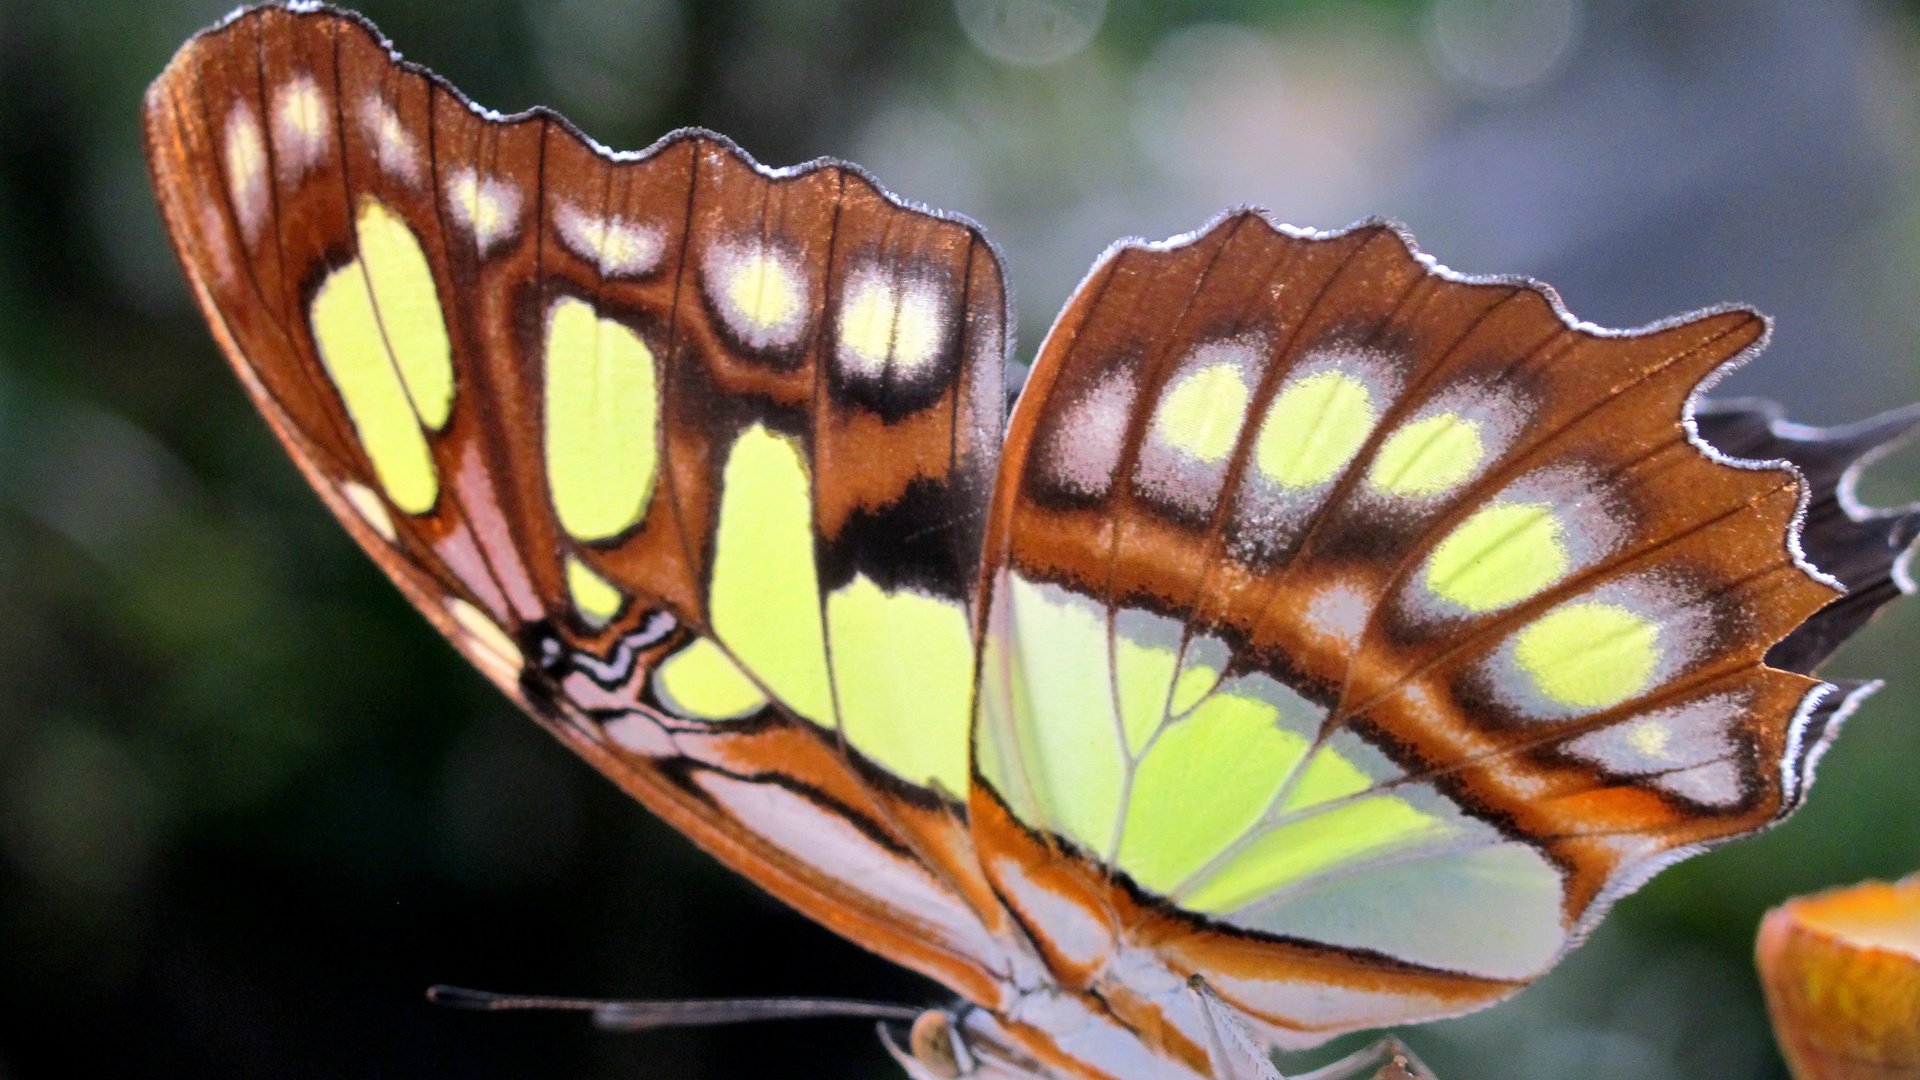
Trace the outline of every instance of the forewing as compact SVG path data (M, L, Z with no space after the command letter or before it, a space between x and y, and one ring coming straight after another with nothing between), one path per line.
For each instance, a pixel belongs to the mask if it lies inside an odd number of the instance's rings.
M147 95L148 156L167 224L198 299L241 380L320 496L416 606L498 685L584 758L724 861L821 922L978 1000L994 1000L998 910L973 861L962 807L973 656L970 611L983 513L1000 437L1005 312L998 260L971 225L900 205L857 170L830 162L773 173L713 133L682 131L640 155L610 156L551 114L489 115L425 71L405 64L359 19L326 10L269 8L243 13L188 43Z
M1055 967L1085 965L1101 935L1154 943L1178 976L1196 974L1287 1042L1311 1043L1338 1031L1461 1012L1541 974L1613 899L1686 852L1769 825L1797 803L1823 739L1856 695L1805 673L1891 592L1912 517L1801 520L1803 506L1837 513L1836 482L1872 439L1787 442L1765 425L1734 452L1819 463L1803 477L1781 461L1732 460L1695 437L1688 402L1705 379L1760 347L1767 324L1747 309L1712 310L1627 333L1576 323L1545 288L1524 281L1465 281L1417 255L1394 227L1371 223L1334 235L1298 233L1239 212L1176 244L1119 246L1094 269L1048 338L1013 417L984 558L989 591L976 744L975 837L997 885L1029 922L1075 907L1108 929L1056 934ZM1815 565L1841 567L1858 601L1816 617L1841 591L1800 555L1803 539Z

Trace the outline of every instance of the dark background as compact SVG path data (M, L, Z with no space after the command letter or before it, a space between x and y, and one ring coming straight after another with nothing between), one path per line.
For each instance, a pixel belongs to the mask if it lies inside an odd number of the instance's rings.
M861 1023L605 1036L571 1017L474 1017L423 1005L428 983L595 995L847 994L929 1003L938 991L814 927L725 873L522 720L412 613L325 515L246 404L189 302L148 194L138 137L139 94L181 40L225 11L226 1L90 4L0 0L0 837L0 1077L881 1077L890 1070ZM959 0L470 2L366 5L401 48L497 109L553 104L606 144L633 148L682 123L714 126L775 165L829 152L863 162L904 195L974 215L1000 243L1020 291L1021 340L1032 344L1098 251L1116 236L1180 233L1230 203L1259 202L1295 223L1332 227L1373 212L1406 220L1429 250L1465 272L1523 272L1554 282L1582 318L1630 326L1719 300L1747 300L1779 317L1774 347L1726 389L1784 397L1802 420L1836 422L1920 396L1920 22L1912 8L1856 0L1286 0ZM1556 973L1506 1007L1407 1033L1446 1079L1780 1077L1748 959L1758 914L1792 892L1920 868L1920 673L1912 662L1920 604L1877 623L1833 670L1890 678L1828 757L1807 811L1779 831L1683 865L1632 898ZM1883 499L1920 493L1911 454L1877 471L1867 490Z

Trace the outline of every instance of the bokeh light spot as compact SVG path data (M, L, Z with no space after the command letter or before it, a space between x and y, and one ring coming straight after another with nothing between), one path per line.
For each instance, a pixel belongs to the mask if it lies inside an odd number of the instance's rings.
M1016 65L1041 66L1056 63L1079 53L1090 43L1104 20L1107 0L955 0L961 25L977 47L997 60Z
M1433 0L1426 38L1446 74L1476 89L1498 92L1516 90L1538 82L1554 72L1573 47L1580 24L1579 0Z

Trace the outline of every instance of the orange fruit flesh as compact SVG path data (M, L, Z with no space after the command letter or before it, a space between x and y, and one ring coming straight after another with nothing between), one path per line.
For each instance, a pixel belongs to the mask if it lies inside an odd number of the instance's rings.
M1776 1036L1796 1080L1920 1080L1920 875L1896 884L1872 882L1792 900L1768 913L1762 924L1756 953Z

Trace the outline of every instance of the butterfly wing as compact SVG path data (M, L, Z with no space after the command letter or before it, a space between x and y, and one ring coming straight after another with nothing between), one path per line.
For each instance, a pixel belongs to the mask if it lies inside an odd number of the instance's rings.
M148 156L167 224L196 295L240 379L319 495L415 605L477 666L571 748L720 859L827 926L982 1001L994 1000L998 909L973 862L963 809L973 652L970 611L985 503L1000 439L1005 312L998 259L971 225L901 205L855 169L830 162L772 173L711 132L679 132L642 154L615 158L550 114L487 115L426 71L406 65L357 17L311 8L247 11L188 43L148 93Z
M1499 998L1543 973L1614 899L1681 855L1775 822L1798 802L1824 739L1859 694L1806 673L1896 587L1895 566L1915 519L1844 514L1835 487L1858 454L1913 418L1836 439L1792 436L1742 410L1702 418L1708 436L1745 434L1732 459L1696 438L1688 402L1704 380L1760 348L1767 324L1747 309L1712 310L1625 334L1574 322L1545 288L1524 281L1465 281L1416 254L1396 229L1373 223L1331 236L1293 232L1240 212L1179 243L1120 246L1095 267L1048 338L1013 417L986 545L988 589L973 802L976 843L997 887L1048 948L1053 967L1131 1013L1134 1028L1179 1021L1184 978L1197 974L1284 1044L1309 1045L1342 1031L1453 1014ZM1158 982L1129 972L1119 960L1144 947L1159 955Z

